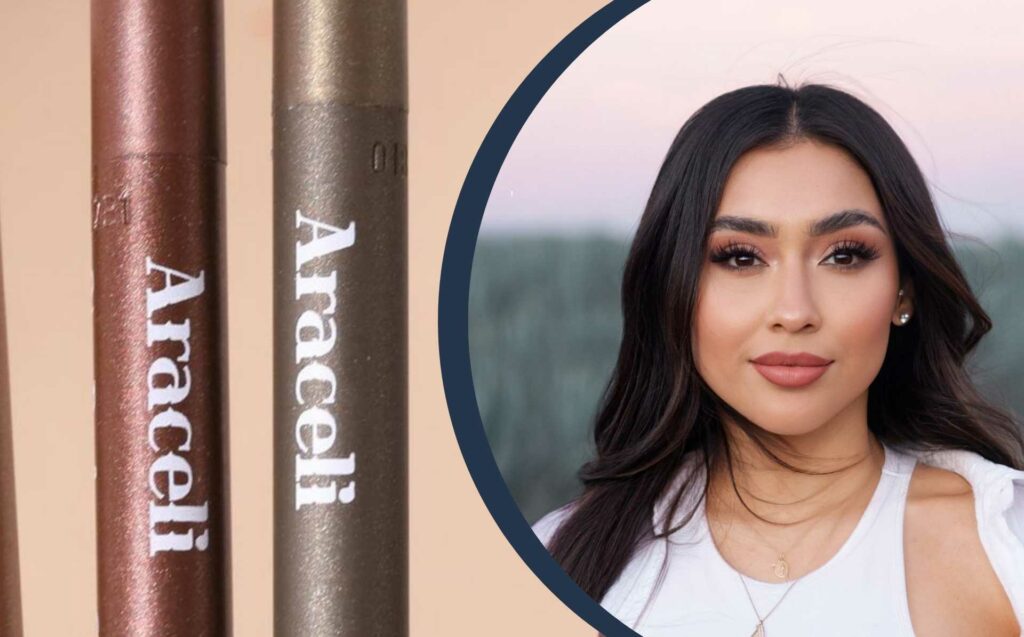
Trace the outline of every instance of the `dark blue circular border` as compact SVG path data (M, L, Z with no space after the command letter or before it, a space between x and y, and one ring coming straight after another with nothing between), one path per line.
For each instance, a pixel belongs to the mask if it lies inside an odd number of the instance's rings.
M503 108L488 132L471 165L456 204L443 258L438 305L439 322L438 329L441 369L447 403L461 451L482 499L509 542L535 574L571 609L607 637L637 637L637 633L627 627L582 591L554 560L534 534L514 501L500 473L483 428L473 384L468 339L468 307L471 269L478 235L486 204L499 171L515 138L540 100L565 69L592 43L613 25L644 4L648 0L614 0L582 23L553 48L523 81Z

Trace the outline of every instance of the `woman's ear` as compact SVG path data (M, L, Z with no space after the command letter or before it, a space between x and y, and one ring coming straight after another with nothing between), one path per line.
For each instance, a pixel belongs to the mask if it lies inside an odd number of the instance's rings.
M913 301L913 285L911 279L906 279L901 285L898 292L895 307L892 318L892 322L897 326L902 326L908 323L913 315L914 302Z

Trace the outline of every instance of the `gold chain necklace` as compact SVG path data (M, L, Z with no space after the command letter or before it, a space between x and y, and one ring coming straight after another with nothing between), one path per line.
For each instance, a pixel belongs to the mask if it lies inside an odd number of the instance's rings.
M789 563L785 555L804 539L821 522L819 521L811 525L794 541L789 546L785 551L779 551L775 544L771 542L754 526L749 527L777 554L775 561L771 564L772 574L777 578L781 580L789 579L790 567Z
M755 604L744 577L738 570L734 569L739 577L758 622L751 637L766 637L766 631L764 623L769 617L781 604L792 589L807 573L792 581L780 598L762 618ZM782 579L788 576L789 566L784 558L784 554L779 552L755 527L750 527L779 555L773 566L773 573ZM839 526L843 517L839 514L828 535L831 536ZM808 528L790 548L794 546L808 534L816 524ZM779 571L784 571L785 575L779 575ZM710 532L710 520L709 527Z
M790 565L785 555L810 534L810 532L820 524L821 518L812 524L797 538L793 541L785 551L781 551L758 530L753 524L749 528L755 532L766 545L776 553L776 559L771 565L772 574L777 578L781 580L788 580L790 571Z
M789 546L785 551L781 551L758 530L754 524L748 527L755 532L766 545L776 553L776 559L771 565L772 574L777 578L781 580L788 579L790 571L790 565L785 556L798 544L820 523L820 519L810 526L794 541ZM815 493L821 493L833 484L829 484L824 488L820 489ZM840 516L834 525L832 531L839 526Z
M772 608L762 618L753 600L746 582L746 578L737 569L736 572L740 579L752 608L758 620L758 622L751 637L766 637L766 630L763 624L773 612L780 606L782 602L793 588L795 584L805 577L807 573L792 581L792 582ZM777 577L784 579L788 574L788 563L786 563L781 553L775 564L782 562L785 570L785 576L779 576L778 571L774 571ZM828 535L831 535L839 525L840 515ZM800 539L802 539L810 532L807 530ZM758 532L764 540L766 538Z
M746 582L746 579L737 569L736 572L740 579L752 608L758 620L758 624L756 625L751 637L766 637L766 631L764 623L772 613L776 610L792 589L807 573L792 581L783 594L767 614L762 617L759 612L753 600ZM784 562L784 557L781 553L776 563L777 564L781 561L784 565L786 576L788 576L788 563ZM839 525L840 516L832 528L828 535L831 535ZM808 529L800 539L801 539L809 533ZM776 576L779 577L778 571L775 571ZM764 536L758 533L764 540Z
M759 613L750 593L743 575L737 571L753 610L758 619L758 623L751 637L766 637L766 631L764 627L764 623L768 618L779 606L795 585L803 576L793 581L780 598L766 615L763 618Z

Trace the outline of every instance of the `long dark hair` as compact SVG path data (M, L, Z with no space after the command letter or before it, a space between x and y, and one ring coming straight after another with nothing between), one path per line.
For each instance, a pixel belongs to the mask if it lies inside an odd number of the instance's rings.
M714 394L697 373L690 341L706 239L730 170L742 154L753 149L811 138L846 150L869 175L894 238L901 280L912 282L915 319L890 333L888 348L881 370L869 388L868 424L881 443L918 450L956 449L973 451L990 460L1018 468L1024 467L1024 441L1013 417L985 402L964 370L964 359L993 325L970 288L946 240L924 178L899 136L875 110L846 92L828 86L811 84L798 87L761 85L733 90L707 103L684 124L671 145L654 184L625 265L622 287L623 335L615 368L604 392L593 429L597 455L580 470L584 490L550 542L551 553L578 585L594 599L601 600L641 543L668 535L679 527L658 532L652 523L653 507L660 496L670 496L669 520L673 520L685 493L707 488L707 476L729 458L729 444L720 415L725 412L749 433L758 429ZM703 452L704 480L685 478L675 494L666 494L690 451Z

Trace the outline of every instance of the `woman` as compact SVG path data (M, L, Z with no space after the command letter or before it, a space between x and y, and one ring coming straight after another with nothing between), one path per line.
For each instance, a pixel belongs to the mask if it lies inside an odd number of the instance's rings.
M852 96L824 85L748 87L722 95L702 108L681 128L662 165L627 259L622 289L624 328L618 359L595 423L596 457L580 471L585 490L577 500L545 516L533 528L555 558L582 589L642 635L1020 635L1024 617L1024 443L1011 417L983 401L964 370L965 358L991 326L950 251L922 175L903 143L878 113Z

